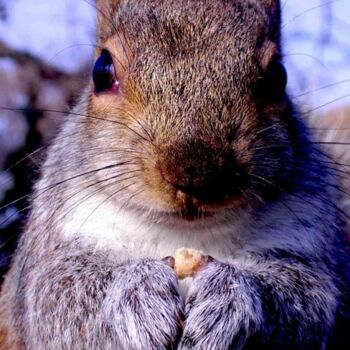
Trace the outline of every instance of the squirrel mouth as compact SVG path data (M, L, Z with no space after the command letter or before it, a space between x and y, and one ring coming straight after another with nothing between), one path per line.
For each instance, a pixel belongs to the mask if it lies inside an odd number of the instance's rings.
M202 209L197 207L193 205L189 205L191 206L187 206L181 210L178 214L179 217L187 221L194 221L200 219L211 217L215 214L212 212L203 211Z
M174 213L176 217L180 218L187 221L193 221L203 219L211 218L217 213L222 210L229 209L238 208L242 208L246 207L247 203L242 196L237 196L221 201L214 203L203 203L196 198L185 193L181 191L177 191L176 197L179 205L179 209Z
M182 191L178 191L177 196L178 200L179 198L181 202L181 209L177 212L177 216L187 221L194 221L200 219L211 217L215 214L213 213L215 212L206 210L202 204L195 198L186 194Z

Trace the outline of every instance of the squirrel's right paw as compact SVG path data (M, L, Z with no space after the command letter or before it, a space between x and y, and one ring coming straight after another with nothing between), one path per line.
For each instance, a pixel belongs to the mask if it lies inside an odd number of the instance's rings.
M177 278L174 272L166 261L145 260L134 263L129 263L119 268L117 274L114 287L106 297L104 304L104 309L108 318L108 323L113 325L120 341L119 346L125 349L150 349L155 350L175 348L179 335L183 310L183 302L178 291L178 283Z

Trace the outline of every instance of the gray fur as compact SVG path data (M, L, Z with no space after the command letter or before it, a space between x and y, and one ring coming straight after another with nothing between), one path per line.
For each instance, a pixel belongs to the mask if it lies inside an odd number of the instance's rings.
M265 107L254 90L275 49L280 58L280 8L278 0L210 0L206 1L170 0L100 0L99 43L104 46L110 40L112 49L124 42L119 49L120 77L124 75L119 96L95 96L89 85L50 150L34 195L31 214L1 293L0 306L0 349L58 350L109 349L283 350L325 350L342 349L348 344L349 314L349 256L344 247L342 215L337 205L340 196L336 173L324 165L328 158L317 148L286 94L280 102ZM179 177L184 168L192 167L205 179L207 167L216 162L228 162L232 157L247 168L244 202L231 202L212 207L203 205L203 212L209 208L216 214L192 222L181 217L184 204L164 179L165 175ZM172 269L162 259L182 246L202 250L213 257L193 280L187 280L188 291L183 292Z
M56 247L54 251L38 259L33 267L28 261L27 268L33 277L29 280L20 293L27 308L25 321L22 317L16 321L24 325L22 337L26 349L145 349L165 349L173 344L178 334L180 317L182 313L182 302L178 294L177 280L174 272L165 262L155 261L149 259L119 264L108 258L103 254L89 250L81 251L74 241ZM17 311L19 306L17 298Z

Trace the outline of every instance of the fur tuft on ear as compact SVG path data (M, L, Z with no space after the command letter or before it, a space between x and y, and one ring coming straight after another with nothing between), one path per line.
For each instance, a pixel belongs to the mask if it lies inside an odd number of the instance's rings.
M110 35L113 30L114 22L114 16L115 12L120 5L121 0L96 0L96 4L98 23L98 40L99 42L103 41Z

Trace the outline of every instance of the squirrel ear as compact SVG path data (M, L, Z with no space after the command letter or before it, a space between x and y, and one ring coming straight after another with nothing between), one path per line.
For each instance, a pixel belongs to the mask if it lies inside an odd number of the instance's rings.
M281 11L280 0L258 0L263 6L270 20L269 27L269 33L270 39L274 42L279 46L280 45L281 31Z
M99 41L102 41L110 35L113 30L114 24L114 15L122 0L96 0L96 4L98 23L98 33Z

